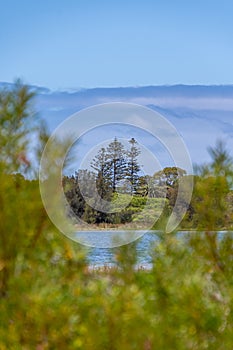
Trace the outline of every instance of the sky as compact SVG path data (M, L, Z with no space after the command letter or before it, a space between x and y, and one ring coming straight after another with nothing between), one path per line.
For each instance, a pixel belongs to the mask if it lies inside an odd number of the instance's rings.
M186 84L233 84L233 23L232 19L233 7L233 0L146 0L142 1L120 0L116 1L94 0L42 0L38 1L24 0L0 0L0 81L11 82L19 76L27 83L47 87L51 89L68 89L123 86L170 85L179 83Z

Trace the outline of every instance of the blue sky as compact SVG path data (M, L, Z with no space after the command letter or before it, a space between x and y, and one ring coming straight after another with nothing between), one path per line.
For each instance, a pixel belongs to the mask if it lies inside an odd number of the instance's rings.
M176 0L115 1L73 0L42 0L38 1L24 0L0 0L0 42L1 48L0 63L0 81L12 82L16 77L22 77L25 82L54 89L62 89L83 87L88 88L95 87L156 85L181 83L188 84L233 84L233 23L232 19L233 7L233 0L198 0L194 1Z

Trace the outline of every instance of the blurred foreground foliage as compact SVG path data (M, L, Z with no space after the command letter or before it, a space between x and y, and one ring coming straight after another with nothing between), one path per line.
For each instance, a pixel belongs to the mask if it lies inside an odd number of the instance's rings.
M233 241L231 233L225 233L220 238L210 229L214 226L209 225L207 232L193 232L185 235L158 233L157 246L151 249L152 266L150 270L136 269L136 242L116 249L116 267L93 270L88 267L84 248L67 239L57 232L48 219L41 203L37 180L27 180L17 171L29 171L30 163L27 159L28 143L25 141L29 131L22 125L29 117L28 105L32 98L31 93L24 85L16 84L13 90L1 94L0 106L1 146L4 157L0 157L0 294L0 350L17 349L21 350L70 349L98 350L133 349L145 350L156 349L186 350L190 349L231 350L233 346L232 332L233 326ZM202 198L202 188L200 187L199 202L204 228L212 219L214 213L209 214L209 203ZM225 208L219 197L215 204L221 215ZM41 143L41 149L46 138L38 127ZM5 103L7 98L15 103ZM14 145L14 153L8 143ZM24 100L19 98L24 93Z

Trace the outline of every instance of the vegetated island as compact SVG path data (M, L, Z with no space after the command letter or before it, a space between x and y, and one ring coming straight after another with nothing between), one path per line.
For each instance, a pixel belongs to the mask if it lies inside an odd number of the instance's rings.
M81 169L69 176L63 176L63 184L64 192L68 202L67 215L72 218L78 217L89 226L77 224L77 230L95 230L116 229L139 230L149 226L152 229L164 229L176 203L176 215L186 212L179 226L179 230L227 230L233 228L233 203L232 178L232 160L222 141L217 141L216 145L208 150L212 158L210 163L196 167L196 175L187 174L185 170L174 166L168 167L151 175L142 175L138 158L140 151L137 142L133 137L129 141L129 148L125 149L124 145L116 137L106 148L102 147L94 157L90 165L93 170ZM191 202L187 201L185 187L189 182L191 176L194 186ZM183 192L177 197L180 186Z

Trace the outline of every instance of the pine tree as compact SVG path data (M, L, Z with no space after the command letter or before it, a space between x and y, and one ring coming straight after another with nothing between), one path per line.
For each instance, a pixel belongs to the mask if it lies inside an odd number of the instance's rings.
M111 142L107 148L107 153L106 155L107 163L109 178L111 179L112 189L114 193L116 191L117 183L122 180L125 179L126 173L126 153L124 147L121 142L118 141L116 137L115 137L113 142Z
M107 159L106 149L105 148L101 148L91 163L91 167L95 170L96 174L96 184L98 192L101 197L106 199L110 195L111 191L111 180L109 170L109 165Z
M138 163L138 159L137 159L140 153L140 151L138 147L137 146L137 142L134 138L130 138L132 139L128 142L131 144L131 148L130 149L127 153L127 172L126 177L130 182L132 187L131 188L131 194L136 193L137 191L139 177L138 173L140 172L140 166Z

